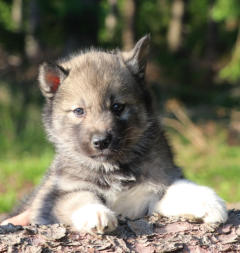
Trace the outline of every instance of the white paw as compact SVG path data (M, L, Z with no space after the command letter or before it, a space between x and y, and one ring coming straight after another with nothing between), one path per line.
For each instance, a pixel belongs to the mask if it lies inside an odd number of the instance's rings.
M191 216L202 219L205 223L223 223L228 219L227 210L224 201L211 189L207 187L197 185L189 181L185 180L178 180L169 187L166 192L162 199L155 205L154 211L158 212L165 216Z
M77 210L72 214L72 222L75 228L79 231L83 231L93 233L91 232L98 233L103 234L103 233L112 231L116 228L118 224L117 219L114 213L109 209L103 205L101 204L88 204Z

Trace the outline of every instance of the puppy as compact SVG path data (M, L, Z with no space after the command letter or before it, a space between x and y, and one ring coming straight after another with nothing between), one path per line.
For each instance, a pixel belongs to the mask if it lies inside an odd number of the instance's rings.
M134 48L129 52L114 51L110 52L101 51L92 49L59 61L53 64L45 63L40 67L39 74L40 89L46 100L43 116L44 123L49 139L55 146L56 154L51 166L40 185L26 203L21 211L27 211L31 223L44 224L65 223L80 231L103 233L114 230L118 224L117 215L133 219L157 212L166 216L192 216L210 223L221 223L227 221L227 212L224 202L214 191L207 187L197 185L185 179L180 168L174 164L172 152L165 137L164 132L158 120L158 116L153 106L150 93L144 82L144 76L150 40L150 36L145 36L137 42Z

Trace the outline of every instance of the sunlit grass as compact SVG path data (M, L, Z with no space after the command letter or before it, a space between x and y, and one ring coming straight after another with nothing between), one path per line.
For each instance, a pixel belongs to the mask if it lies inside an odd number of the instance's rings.
M47 141L41 122L41 112L39 107L35 104L29 104L22 113L21 109L21 96L12 96L8 89L8 85L4 83L0 83L0 213L5 212L10 210L19 198L23 197L28 192L39 182L44 172L50 165L53 155L53 150L51 146ZM19 126L19 122L24 118L24 126Z
M222 129L215 135L208 138L208 145L205 150L200 152L190 143L185 140L177 134L173 133L171 135L172 142L177 155L176 158L177 163L184 168L185 176L197 183L213 187L222 198L229 202L240 202L240 186L239 182L240 178L240 146L228 146L225 141L226 137L226 132Z
M1 172L0 177L0 212L4 212L9 210L13 206L17 199L18 199L24 195L33 188L33 186L40 182L42 176L44 172L49 166L53 156L53 151L49 148L45 150L39 151L39 155L23 154L15 158L9 159L4 159L0 160L0 168Z

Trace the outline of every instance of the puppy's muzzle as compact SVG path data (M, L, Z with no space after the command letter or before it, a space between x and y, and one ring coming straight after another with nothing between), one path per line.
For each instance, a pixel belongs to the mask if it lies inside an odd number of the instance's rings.
M95 150L102 150L107 149L110 145L112 141L112 134L108 133L104 134L97 134L93 135L91 142L92 146Z

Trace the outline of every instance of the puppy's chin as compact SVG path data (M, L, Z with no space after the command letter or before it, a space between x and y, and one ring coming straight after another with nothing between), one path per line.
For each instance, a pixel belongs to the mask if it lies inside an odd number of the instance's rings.
M89 161L89 167L95 170L99 170L107 172L111 172L117 170L119 170L119 164L113 159L108 158L110 157L102 156L98 156L100 157L90 158Z
M103 171L108 172L112 171L119 170L119 162L115 158L114 153L110 152L108 153L106 149L105 153L100 152L96 153L79 152L79 151L75 153L74 157L77 158L77 161L84 165L85 168L88 169L99 171Z
M103 154L99 154L91 156L90 158L97 162L101 163L105 163L116 164L118 160L116 156L114 155L116 154L110 153L106 154L102 153Z
M91 158L98 162L107 162L112 161L111 157L110 157L106 155L99 155L97 156L92 156Z

